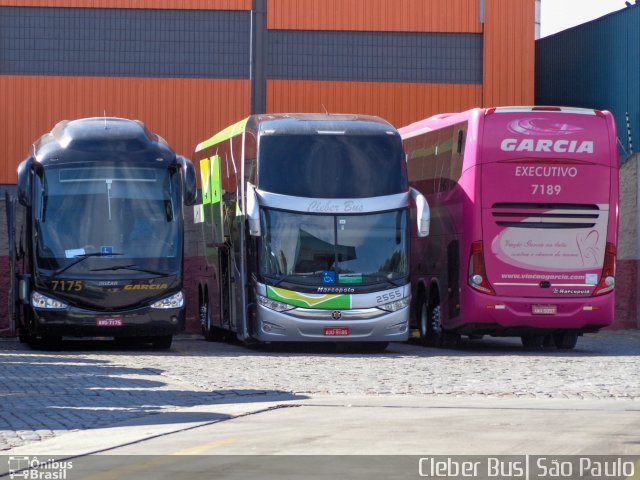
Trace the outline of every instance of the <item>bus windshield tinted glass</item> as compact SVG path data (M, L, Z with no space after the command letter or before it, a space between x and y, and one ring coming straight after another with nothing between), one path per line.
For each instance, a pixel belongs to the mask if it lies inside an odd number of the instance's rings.
M262 223L264 230L260 255L260 273L273 282L285 281L313 286L328 285L393 283L404 278L408 273L408 245L407 210L353 216L339 215L311 215L262 209Z
M58 166L45 168L43 174L36 179L37 190L35 212L37 255L38 263L41 268L57 270L86 255L91 257L66 269L67 273L94 272L101 275L113 273L104 269L111 265L132 265L136 268L172 273L179 268L181 247L179 197L179 175L174 175L166 168L151 168L100 164L100 166ZM141 270L127 269L133 275L139 275Z
M260 137L258 165L258 189L290 196L321 198L360 198L389 195L405 192L408 188L404 158L400 137L393 135L338 135L317 134L313 135L264 135Z

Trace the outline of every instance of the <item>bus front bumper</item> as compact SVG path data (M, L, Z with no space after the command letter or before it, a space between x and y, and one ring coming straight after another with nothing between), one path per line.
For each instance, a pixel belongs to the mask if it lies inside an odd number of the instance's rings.
M258 305L253 336L261 342L402 342L409 339L409 308L405 307L394 312L386 312L375 308L337 311L297 308L284 312L278 312Z
M173 335L183 330L185 322L185 308L157 309L146 307L116 312L100 312L72 307L62 310L53 310L31 308L34 320L33 331L36 335L85 337L141 337Z

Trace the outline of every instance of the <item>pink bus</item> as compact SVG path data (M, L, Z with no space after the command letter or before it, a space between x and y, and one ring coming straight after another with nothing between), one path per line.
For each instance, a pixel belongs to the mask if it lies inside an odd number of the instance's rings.
M411 275L413 296L411 326L425 345L454 347L462 335L480 339L482 335L503 336L520 336L525 347L555 346L564 349L573 349L579 336L586 332L595 332L613 322L615 270L618 216L618 161L616 129L612 115L606 111L559 107L500 107L437 115L399 129L407 156L410 185L427 197L431 212L431 233L427 238L412 237Z

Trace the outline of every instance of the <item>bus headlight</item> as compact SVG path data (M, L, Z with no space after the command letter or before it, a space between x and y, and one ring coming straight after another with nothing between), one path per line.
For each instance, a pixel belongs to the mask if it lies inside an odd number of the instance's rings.
M257 294L257 303L264 307L278 312L282 312L293 309L296 307L291 305L274 300L268 298Z
M411 297L405 297L404 299L398 300L382 305L378 305L377 308L390 312L394 312L406 307L409 306Z
M69 306L67 304L58 300L49 297L38 292L34 291L31 296L31 304L34 308L45 309L65 309Z
M166 309L179 308L183 307L184 303L184 294L180 291L168 297L162 299L151 304L151 308L160 309Z

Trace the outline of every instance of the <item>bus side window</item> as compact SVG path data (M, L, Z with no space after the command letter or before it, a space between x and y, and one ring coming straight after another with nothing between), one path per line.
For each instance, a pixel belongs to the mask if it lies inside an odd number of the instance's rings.
M464 144L466 131L462 129L459 129L455 138L454 151L452 152L449 173L449 191L455 188L462 174L462 168L464 148Z
M426 153L424 163L423 175L426 182L427 187L423 193L438 193L438 132L429 132L425 137L425 147Z
M464 141L466 136L466 132L462 129L461 129L459 130L458 131L456 154L461 155L463 154L464 146Z
M244 170L244 180L254 185L257 185L256 173L257 167L257 143L255 135L251 130L246 130L245 135L245 147Z
M453 127L447 127L438 131L437 167L436 177L437 179L437 187L436 192L444 192L450 190L450 182L449 180L454 147L453 144Z

